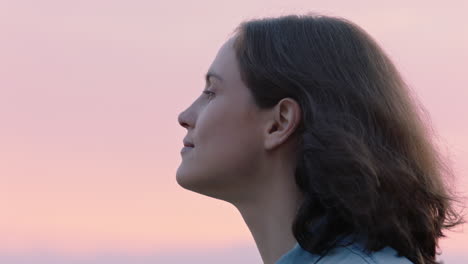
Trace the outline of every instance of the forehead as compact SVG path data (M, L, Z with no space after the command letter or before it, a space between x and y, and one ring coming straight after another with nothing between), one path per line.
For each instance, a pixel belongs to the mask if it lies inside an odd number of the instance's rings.
M222 45L218 51L207 73L212 73L217 74L221 77L224 82L235 82L240 80L240 74L238 66L236 57L235 56L235 52L232 45L234 40L235 39L231 38Z

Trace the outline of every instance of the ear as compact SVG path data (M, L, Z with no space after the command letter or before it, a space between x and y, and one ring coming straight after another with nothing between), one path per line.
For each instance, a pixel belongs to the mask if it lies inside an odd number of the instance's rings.
M266 132L264 145L266 149L271 150L279 146L285 142L292 135L299 124L301 119L301 112L299 104L291 98L283 98L272 110L272 116L271 120L267 124L267 128Z

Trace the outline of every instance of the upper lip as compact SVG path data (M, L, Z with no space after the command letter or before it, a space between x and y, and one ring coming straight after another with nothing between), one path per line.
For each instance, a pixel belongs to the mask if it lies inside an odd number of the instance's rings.
M183 140L184 146L189 147L194 147L194 144L189 141L185 139Z

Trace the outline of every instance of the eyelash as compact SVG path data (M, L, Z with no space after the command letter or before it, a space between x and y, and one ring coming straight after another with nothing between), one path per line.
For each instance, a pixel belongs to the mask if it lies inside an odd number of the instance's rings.
M203 93L209 95L207 96L213 95L216 93L209 91L203 91Z

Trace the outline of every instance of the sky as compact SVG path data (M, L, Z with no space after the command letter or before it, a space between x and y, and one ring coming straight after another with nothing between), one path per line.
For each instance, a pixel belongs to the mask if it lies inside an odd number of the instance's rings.
M16 264L87 263L141 264L158 263L262 263L253 238L236 208L230 204L183 189L175 182L175 174L181 161L180 150L187 130L179 125L177 118L199 95L204 87L203 77L220 47L239 23L247 19L290 14L301 14L311 11L350 19L371 34L389 55L414 93L428 110L432 126L439 136L438 147L451 163L456 177L452 184L458 193L468 195L468 120L466 107L468 75L468 29L466 25L467 1L335 1L331 0L303 1L212 1L86 0L78 1L56 0L0 0L0 263ZM450 263L467 263L468 230L465 224L440 241L442 255L438 258Z

